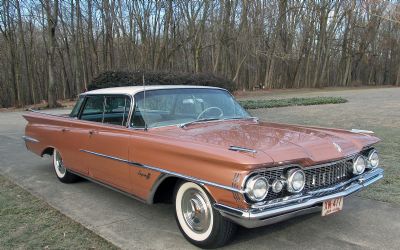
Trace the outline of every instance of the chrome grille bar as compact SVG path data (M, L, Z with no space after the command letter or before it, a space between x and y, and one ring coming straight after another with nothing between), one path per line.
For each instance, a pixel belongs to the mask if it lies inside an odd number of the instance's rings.
M308 167L303 169L306 175L306 183L303 192L304 193L316 191L330 187L346 181L352 178L351 168L353 159L351 158L347 158L342 160L320 165ZM273 180L279 178L284 178L285 173L286 169L282 168L275 168L270 170L266 169L257 173L261 175L269 180ZM275 193L270 190L265 200L272 200L288 196L292 194L283 189L280 193Z

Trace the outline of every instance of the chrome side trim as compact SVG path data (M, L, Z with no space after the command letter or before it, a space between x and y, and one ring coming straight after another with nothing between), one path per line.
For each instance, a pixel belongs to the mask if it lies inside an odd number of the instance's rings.
M142 168L148 169L162 173L181 178L190 181L203 185L207 185L234 192L240 193L244 193L244 191L239 189L209 181L201 179L195 177L182 174L172 171L167 170L160 168L147 165L136 162L132 162L127 160L116 157L103 154L87 150L81 149L79 151L83 152L110 159L126 163L127 164Z
M230 145L229 150L233 151L242 152L255 153L253 154L257 153L257 151L253 149L246 148L238 146L231 146Z
M40 142L40 141L32 137L26 136L22 136L22 139L26 142L31 142L36 143Z
M383 177L384 170L381 168L377 168L353 179L345 186L340 187L334 193L322 194L314 194L298 195L294 197L290 197L285 200L282 200L278 202L261 207L244 210L234 208L221 204L213 204L214 208L220 211L222 215L245 227L251 228L271 224L271 219L278 217L295 213L295 212L318 206L324 201L340 197L346 197L360 190L377 181Z

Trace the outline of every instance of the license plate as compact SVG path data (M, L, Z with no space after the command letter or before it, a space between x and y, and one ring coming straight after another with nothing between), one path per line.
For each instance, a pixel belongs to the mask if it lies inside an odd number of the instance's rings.
M343 207L343 197L339 197L334 199L328 200L323 202L322 215L323 216L324 216L337 212L341 211Z

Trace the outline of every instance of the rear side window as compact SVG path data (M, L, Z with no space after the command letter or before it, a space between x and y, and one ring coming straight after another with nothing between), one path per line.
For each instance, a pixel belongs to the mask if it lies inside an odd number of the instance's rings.
M80 119L83 120L98 122L117 125L126 126L127 121L130 108L131 101L129 97L121 95L111 96L106 96L99 95L95 96L88 96Z
M105 97L104 110L104 117L103 122L105 123L125 126L128 119L130 107L130 98L126 96L107 96L109 97Z
M81 108L82 104L84 100L84 97L79 97L79 98L76 103L73 109L70 114L70 117L77 117Z
M104 100L104 96L89 96L87 98L85 106L82 112L81 119L84 120L98 122L102 122L103 120Z

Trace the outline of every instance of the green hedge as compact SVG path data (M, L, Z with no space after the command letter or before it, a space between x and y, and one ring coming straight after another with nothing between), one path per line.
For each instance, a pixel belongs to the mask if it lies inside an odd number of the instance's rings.
M250 109L271 108L277 107L298 106L318 105L325 104L333 104L344 103L348 100L341 97L311 97L309 98L295 98L281 99L259 100L245 100L239 101L242 106L246 109Z

